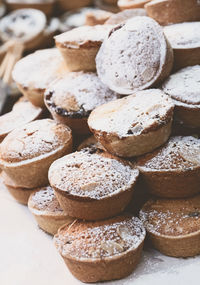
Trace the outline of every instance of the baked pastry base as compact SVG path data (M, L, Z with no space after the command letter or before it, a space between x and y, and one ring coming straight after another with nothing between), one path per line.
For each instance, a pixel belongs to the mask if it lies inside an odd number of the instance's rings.
M95 61L96 55L99 49L100 45L88 47L78 47L76 48L64 47L60 44L58 43L56 44L60 51L61 52L66 64L68 70L73 72L74 71L95 71L96 69L96 65Z

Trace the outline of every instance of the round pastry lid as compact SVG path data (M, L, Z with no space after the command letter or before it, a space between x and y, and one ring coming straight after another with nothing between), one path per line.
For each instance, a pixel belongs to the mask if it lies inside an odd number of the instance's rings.
M35 9L19 9L9 14L0 20L0 36L3 41L7 41L13 39L17 39L24 43L31 41L33 39L39 35L44 29L46 25L46 17L43 12L40 11Z

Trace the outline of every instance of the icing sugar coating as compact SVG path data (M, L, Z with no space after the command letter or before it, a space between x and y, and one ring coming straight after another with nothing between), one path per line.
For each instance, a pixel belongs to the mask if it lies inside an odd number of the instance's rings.
M37 51L23 58L17 62L13 70L12 74L14 81L19 84L26 88L46 89L51 82L56 78L58 71L63 61L62 57L59 51L55 48L51 49L46 49Z
M37 157L56 150L64 145L69 141L71 134L69 128L52 120L48 119L42 119L44 120L39 120L26 124L19 128L11 132L3 141L0 146L0 158L11 163L12 162L18 162Z
M97 71L98 75L102 81L109 86L109 88L121 94L131 94L132 92L150 87L159 77L162 71L163 66L165 63L167 51L167 44L161 27L151 18L143 16L139 16L128 20L125 24L118 25L111 31L108 38L102 44L96 58Z
M142 157L138 161L138 165L142 168L146 170L176 170L178 169L184 171L184 170L193 169L200 166L200 140L196 138L191 136L185 137L178 136L176 137L171 137L167 144L155 151Z
M193 198L183 199L170 200L166 199L159 200L153 199L150 200L145 204L140 212L140 218L143 222L145 227L148 231L157 235L179 236L189 234L200 230L200 196L198 195Z
M55 36L55 39L56 43L59 43L65 46L72 47L76 48L77 46L81 46L90 42L101 42L105 39L112 27L113 26L107 25L98 25L94 26L82 26L71 30L61 34L57 36Z
M62 208L60 206L52 188L49 186L45 187L44 187L40 190L34 193L31 197L31 201L29 201L29 204L35 209L41 211L46 211L55 213L56 212L63 212Z
M96 108L91 114L88 121L89 126L93 129L102 131L103 132L114 133L121 137L126 137L130 135L134 135L136 136L146 132L151 129L157 128L164 123L165 124L171 120L173 109L173 105L172 101L169 96L165 95L163 92L158 89L148 89L150 90L139 91L134 94L108 103Z
M112 156L95 152L90 148L62 157L64 158L59 159L52 164L49 170L49 179L51 186L75 196L86 197L97 199L101 199L105 197L114 195L127 189L134 185L139 172L129 164Z
M14 129L34 120L42 113L42 109L33 105L28 101L22 99L14 105L12 111L1 116L0 117L0 135L5 135Z
M187 22L183 23L175 24L164 27L164 32L172 47L172 48L176 49L187 48L195 48L200 47L200 32L199 34L200 26L200 22Z
M174 99L181 102L194 105L199 105L200 103L200 65L195 65L197 66L191 66L184 68L173 74L163 83L162 88L163 91Z
M21 9L13 12L9 14L0 21L0 26L1 38L5 41L9 40L10 39L20 39L20 41L26 42L31 40L33 38L40 34L44 29L46 24L46 18L44 14L40 11L35 9Z
M57 236L55 236L54 240L60 252L63 256L68 256L73 257L79 259L86 259L90 258L94 259L105 258L119 255L125 252L138 247L143 241L145 237L145 231L143 226L141 222L138 218L134 217L120 217L120 216L105 221L95 222L88 222L78 221L74 223L68 227L62 229Z
M88 116L91 111L98 106L118 98L117 94L111 90L100 81L96 74L91 72L87 73L81 72L70 72L61 78L53 82L46 91L45 94L47 105L48 103L47 98L49 94L52 94L50 101L52 105L53 104L70 112L76 112L83 109L87 116Z

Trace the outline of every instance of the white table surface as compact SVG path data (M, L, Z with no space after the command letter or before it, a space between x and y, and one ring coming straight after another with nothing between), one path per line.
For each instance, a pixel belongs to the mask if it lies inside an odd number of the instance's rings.
M2 185L0 185L0 276L0 285L77 285L83 284L72 276L65 265L62 259L57 252L52 241L52 237L48 235L39 229L34 219L26 206L18 204L10 195ZM196 285L200 284L200 257L181 259L167 257L162 255L156 251L148 248L144 252L140 263L134 273L125 279L103 283L113 285L163 285L167 284L174 285Z

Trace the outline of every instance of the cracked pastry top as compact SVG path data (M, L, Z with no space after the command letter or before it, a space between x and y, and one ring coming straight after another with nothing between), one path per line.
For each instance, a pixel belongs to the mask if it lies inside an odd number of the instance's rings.
M54 239L57 248L62 256L69 256L73 258L82 260L93 259L112 258L128 251L134 248L137 248L144 239L145 235L145 231L141 222L138 218L129 216L119 216L105 221L91 222L77 221L71 225L66 226L60 229L60 230Z
M10 164L13 163L20 162L33 159L38 157L42 157L48 154L51 154L62 148L67 143L71 140L71 133L70 129L63 125L59 124L52 120L48 119L44 119L42 120L38 120L27 124L11 132L3 141L0 146L1 152L0 157L2 161Z
M157 129L171 121L173 112L173 104L169 96L168 96L161 91L157 89L150 89L143 91L139 91L132 95L108 103L97 108L92 112L88 122L91 129L102 132L111 133L115 134L121 138L132 136L138 136L149 132Z

